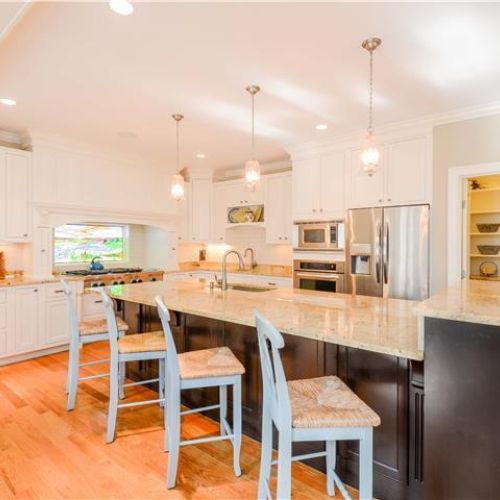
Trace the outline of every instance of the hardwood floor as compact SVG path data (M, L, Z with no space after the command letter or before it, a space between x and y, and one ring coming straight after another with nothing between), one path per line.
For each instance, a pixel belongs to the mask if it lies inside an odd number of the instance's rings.
M259 443L245 437L243 441L241 460L243 475L239 479L234 476L232 466L232 449L228 441L181 448L177 488L168 491L165 486L168 455L162 451L163 433L162 412L157 405L126 409L119 411L116 441L110 445L104 443L107 409L107 378L91 380L80 385L76 409L71 412L66 412L65 380L68 354L64 352L0 368L0 498L197 498L256 498L260 451ZM295 463L292 470L293 499L328 498L325 491L325 475L303 464ZM183 416L183 437L188 438L218 432L218 425L205 417L197 415ZM85 346L83 362L107 356L107 345ZM127 389L127 401L146 399L152 395L150 390L140 387ZM98 365L81 371L91 374L103 371ZM358 492L349 489L354 498Z

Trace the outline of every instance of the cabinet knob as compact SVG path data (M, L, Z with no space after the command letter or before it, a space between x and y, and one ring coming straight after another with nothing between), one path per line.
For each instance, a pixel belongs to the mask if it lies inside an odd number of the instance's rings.
M316 209L311 210L315 213L316 211Z
M390 198L388 198L388 201L391 202L393 200Z
M381 199L377 200L381 203L384 201Z
M181 240L181 236L180 237L179 235L178 240Z
M285 236L284 239L287 240L288 240L288 237Z
M45 249L41 249L41 253L45 253L46 250Z
M321 208L318 210L321 212L323 212L323 209Z
M29 234L25 233L24 232L23 237L27 237L28 235Z
M38 289L35 288L33 291L36 293L37 291L38 293Z
M282 240L282 237L279 237L279 240Z

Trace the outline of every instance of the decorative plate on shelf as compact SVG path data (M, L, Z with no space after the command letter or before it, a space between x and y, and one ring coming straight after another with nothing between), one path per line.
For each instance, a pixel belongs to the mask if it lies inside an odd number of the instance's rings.
M479 270L480 270L481 277L482 276L490 277L492 276L496 276L498 271L497 266L494 262L488 261L481 263Z

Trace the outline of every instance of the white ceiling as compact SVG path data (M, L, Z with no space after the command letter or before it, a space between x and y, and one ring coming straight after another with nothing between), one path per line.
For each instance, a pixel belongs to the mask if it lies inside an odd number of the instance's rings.
M183 165L222 168L240 164L249 156L249 99L243 88L250 83L260 84L263 90L256 100L257 157L262 161L285 157L285 145L343 134L366 126L368 58L359 43L368 36L380 36L384 42L375 55L375 126L500 99L500 46L498 35L500 4L416 4L391 3L285 4L135 3L135 13L127 18L114 14L105 3L35 3L0 45L0 97L11 97L19 101L16 108L0 108L0 128L13 131L33 131L60 135L158 163L173 165L175 154L173 112L182 112L186 117L182 125ZM313 127L319 122L329 123L329 131L319 132ZM118 136L122 132L137 134L136 139ZM1 4L0 19L7 10L9 4ZM206 160L195 159L197 152L206 153Z

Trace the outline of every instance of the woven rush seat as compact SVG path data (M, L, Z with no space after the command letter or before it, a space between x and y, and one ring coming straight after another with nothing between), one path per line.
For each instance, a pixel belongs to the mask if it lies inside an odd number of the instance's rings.
M89 335L104 334L108 332L108 328L106 319L102 319L98 320L87 320L79 322L79 329L80 335ZM128 331L129 327L121 318L117 317L116 319L117 321L118 331L123 332Z
M245 373L245 368L237 359L229 348L225 347L216 348L187 352L178 354L179 369L181 379L189 379L235 375L239 375Z
M146 333L127 335L118 339L118 350L120 354L147 352L156 351L166 351L166 346L163 331L155 331Z
M289 381L288 385L292 416L292 427L297 428L354 427L376 427L380 425L380 417L358 397L336 376L321 377L301 380Z

